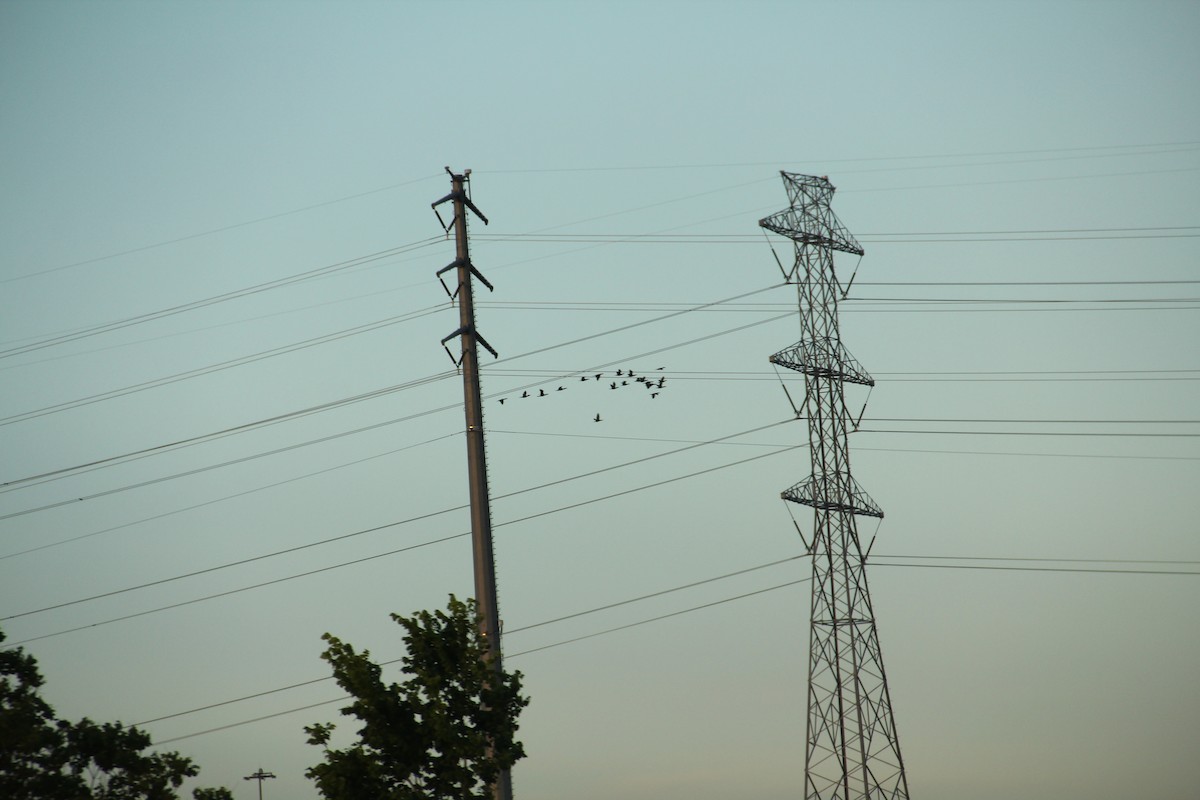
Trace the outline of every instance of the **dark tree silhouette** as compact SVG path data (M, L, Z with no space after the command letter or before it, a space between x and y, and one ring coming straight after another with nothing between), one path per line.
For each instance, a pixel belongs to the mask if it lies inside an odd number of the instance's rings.
M96 723L86 718L74 723L56 718L52 707L40 696L44 681L34 657L18 648L0 651L0 796L6 800L175 800L182 781L199 773L192 761L176 752L146 753L152 742L150 736L135 727L114 723ZM233 800L226 789L199 789L193 794L199 800ZM6 637L0 631L0 643Z
M451 595L447 612L420 611L409 617L391 616L403 629L407 653L402 661L407 679L402 683L384 684L381 667L370 660L369 651L356 652L352 646L327 633L323 637L329 646L321 657L331 665L336 681L354 700L340 712L360 721L356 743L341 750L330 747L333 723L306 726L310 744L324 747L324 761L306 772L326 800L358 800L369 797L397 800L486 800L499 773L524 756L523 746L515 738L518 714L529 702L521 693L521 672L497 674L485 660L487 648L480 632L475 601L461 602Z

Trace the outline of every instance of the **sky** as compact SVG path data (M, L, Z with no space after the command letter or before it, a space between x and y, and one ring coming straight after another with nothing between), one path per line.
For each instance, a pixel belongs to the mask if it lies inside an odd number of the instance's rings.
M436 274L455 254L429 205L450 191L446 168L472 171L472 260L495 289L476 288L479 330L501 357L485 356L482 376L505 666L522 671L531 703L522 716L515 793L524 800L775 799L802 796L810 570L792 519L807 533L812 514L778 495L810 474L806 427L791 410L803 378L775 373L766 359L799 338L794 290L780 281L789 246L756 223L787 205L779 170L830 176L834 211L867 250L863 259L839 256L843 344L878 382L847 390L854 475L887 515L859 522L900 743L914 799L1190 797L1200 779L1199 539L1191 501L1200 482L1200 95L1200 6L1193 2L624 3L8 2L0 13L0 629L38 659L60 716L135 723L201 765L200 785L227 785L240 800L258 796L251 772L270 770L263 797L315 800L304 770L321 759L302 726L337 719L340 695L319 655L327 630L387 662L403 655L399 628L388 619L472 594L461 380L440 342L459 322ZM658 398L634 386L608 389L617 369L666 377Z

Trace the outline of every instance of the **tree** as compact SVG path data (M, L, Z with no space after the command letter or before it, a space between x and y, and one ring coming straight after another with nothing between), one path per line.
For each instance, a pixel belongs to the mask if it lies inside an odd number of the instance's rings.
M193 791L193 796L194 800L234 800L232 793L227 788L198 788Z
M116 723L98 724L86 718L74 723L56 718L52 708L39 694L44 682L34 658L18 648L0 651L0 796L8 800L176 800L176 791L186 778L196 776L200 770L189 759L176 752L142 753L151 746L150 736L137 728ZM233 800L226 789L196 790L196 800ZM6 637L0 630L0 644Z
M342 750L330 747L334 724L307 725L308 743L324 747L324 761L305 772L326 800L358 800L362 798L386 798L390 800L486 800L499 773L524 756L523 744L515 740L518 716L529 700L521 695L521 672L497 674L486 660L487 648L480 632L475 601L461 602L451 594L447 612L418 611L411 618L390 615L402 628L407 653L402 660L406 681L384 685L381 667L370 660L370 651L356 652L353 647L328 633L322 637L329 645L321 657L331 665L336 682L354 698L340 713L359 719L358 742Z

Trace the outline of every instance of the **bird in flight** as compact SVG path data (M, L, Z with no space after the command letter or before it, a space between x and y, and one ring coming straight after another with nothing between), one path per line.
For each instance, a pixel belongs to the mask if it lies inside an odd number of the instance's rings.
M594 418L594 422L602 422L601 417L599 413L598 412Z

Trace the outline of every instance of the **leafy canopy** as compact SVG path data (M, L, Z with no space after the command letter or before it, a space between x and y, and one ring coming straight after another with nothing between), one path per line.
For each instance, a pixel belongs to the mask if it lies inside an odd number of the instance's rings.
M306 771L326 800L358 800L366 797L393 800L486 800L499 774L525 755L522 744L515 740L518 716L529 700L521 695L521 672L497 674L486 659L487 646L480 632L475 601L461 602L451 594L447 611L421 611L408 618L393 614L391 618L403 628L407 653L402 662L407 679L402 683L384 684L381 667L370 660L370 651L359 652L328 632L322 637L329 645L321 657L331 665L336 681L354 700L340 712L360 721L356 742L342 750L331 747L334 724L317 724L305 727L310 743L324 748L324 761Z
M141 730L118 723L96 723L86 718L74 723L56 718L53 709L40 695L44 681L34 657L19 648L0 651L0 798L7 800L175 800L182 781L198 774L198 767L177 752L143 753L152 744L150 736ZM233 800L226 789L197 789L195 800ZM6 638L0 631L0 644Z

